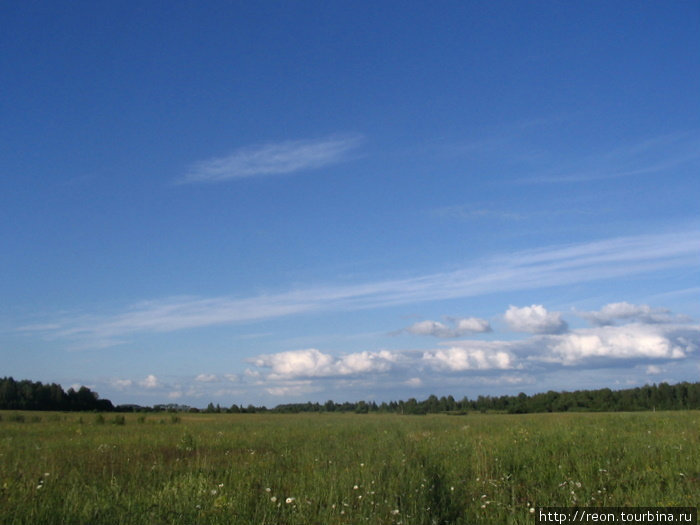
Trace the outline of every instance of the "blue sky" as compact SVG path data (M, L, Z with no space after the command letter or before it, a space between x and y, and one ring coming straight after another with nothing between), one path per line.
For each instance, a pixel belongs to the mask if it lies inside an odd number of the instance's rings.
M663 381L696 381L700 375L700 216L698 212L700 153L700 8L696 2L183 2L36 2L4 3L0 8L0 247L0 375L89 387L116 403L267 404L302 401L426 398L429 394L465 396L601 387L622 388Z

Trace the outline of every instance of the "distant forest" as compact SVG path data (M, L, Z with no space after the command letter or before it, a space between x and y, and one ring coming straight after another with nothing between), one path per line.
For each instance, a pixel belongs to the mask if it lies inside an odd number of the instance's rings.
M11 377L0 378L0 409L59 411L113 411L114 407L110 400L100 399L98 394L83 386L76 390L70 387L66 393L60 385L54 383L45 385L40 382L34 382L27 380L16 381Z
M475 411L484 412L521 413L583 411L627 411L700 409L700 382L692 383L684 382L673 385L663 383L622 390L603 389L568 392L549 391L532 395L521 393L516 396L480 396L473 401L465 397L458 401L453 396L439 397L432 395L421 402L412 397L406 401L395 401L378 403L365 401L337 403L330 400L322 404L309 402L277 405L273 408L233 405L225 408L211 403L203 410L183 405L157 405L150 407L135 405L113 405L111 401L99 398L98 394L83 386L77 390L70 388L66 393L59 384L46 385L28 380L17 381L10 377L0 378L0 409L9 410L144 412L157 411L182 411L216 413L253 413L260 412L277 413L332 412L420 414L443 413L457 415Z

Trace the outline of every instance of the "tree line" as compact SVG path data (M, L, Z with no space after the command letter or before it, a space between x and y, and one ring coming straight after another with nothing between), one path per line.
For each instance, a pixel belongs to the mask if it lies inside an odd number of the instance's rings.
M593 390L579 390L571 392L558 392L552 391L530 395L525 394L496 396L478 396L474 401L465 397L458 401L452 396L439 397L432 395L422 401L411 398L405 401L395 401L378 403L361 401L356 403L336 403L330 400L323 404L314 403L285 404L276 406L272 411L285 413L306 412L355 412L359 413L378 412L409 414L429 414L434 413L463 414L476 411L482 412L522 413L582 411L630 411L700 409L700 382L694 383L683 382L673 385L663 383L615 391L608 388Z
M372 401L345 402L339 403L330 400L323 403L314 402L281 404L271 408L234 404L227 408L211 403L203 410L183 405L157 405L150 407L135 405L113 405L108 399L100 399L98 394L83 386L76 390L70 387L66 393L60 385L53 383L49 385L27 380L16 381L11 377L0 378L0 409L20 410L99 411L133 412L160 411L180 412L184 411L214 413L254 413L258 412L279 413L330 412L421 414L445 413L454 415L475 412L525 413L581 411L627 411L700 409L700 382L693 383L685 382L672 385L663 383L621 390L602 389L557 392L553 391L531 395L526 394L495 396L479 396L473 401L465 397L457 401L452 395L439 397L432 395L422 401L412 398L407 400L376 403Z
M44 384L27 380L16 381L11 377L0 378L0 409L21 410L66 411L114 411L114 405L108 399L100 399L97 393L82 385L78 390L70 387L67 392L58 384Z

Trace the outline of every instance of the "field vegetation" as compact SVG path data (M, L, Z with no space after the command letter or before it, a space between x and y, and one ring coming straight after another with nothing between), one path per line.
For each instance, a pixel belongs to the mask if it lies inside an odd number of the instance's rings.
M225 414L151 413L147 414L27 412L4 411L0 413L0 523L15 524L311 524L534 524L533 509L539 506L696 506L700 492L700 411L610 413L496 414L403 416L394 414Z

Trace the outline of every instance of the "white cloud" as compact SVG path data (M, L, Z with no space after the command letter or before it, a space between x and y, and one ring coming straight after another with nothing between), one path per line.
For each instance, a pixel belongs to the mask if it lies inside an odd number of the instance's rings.
M168 393L167 397L172 400L181 398L183 395L184 394L180 391L172 391Z
M218 377L216 375L212 374L200 374L195 377L195 381L200 382L216 382L218 381Z
M646 368L646 374L651 375L655 375L660 374L664 371L661 367L654 365L648 365Z
M271 373L266 378L271 380L294 378L348 376L371 373L379 373L388 371L398 359L396 355L388 351L352 353L339 358L323 353L316 349L304 349L259 356L250 360L254 364L259 367L271 369Z
M112 386L116 388L121 390L129 387L133 385L133 381L129 379L116 379L112 381L111 382Z
M452 330L447 326L439 322L428 320L415 323L406 329L406 331L415 335L430 335L438 337L452 337Z
M268 387L265 389L270 395L278 397L295 397L319 391L319 387L313 385L312 381L292 381Z
M511 305L504 315L505 320L511 328L516 331L538 334L549 333L560 333L566 331L568 327L566 323L561 317L560 312L549 312L541 305L535 305L519 308Z
M423 381L418 377L412 377L405 381L404 384L411 387L419 387L423 385Z
M609 303L598 311L586 312L581 313L580 315L595 325L602 326L614 324L617 320L632 320L644 323L666 323L674 321L668 309L659 308L653 309L648 305L636 305L625 302Z
M365 351L346 355L342 357L335 363L335 367L339 375L353 375L363 373L371 373L384 372L388 371L397 360L397 356L385 350L377 352L371 352Z
M547 349L543 359L567 365L571 365L598 358L615 359L663 359L668 360L685 358L696 349L696 345L681 335L672 331L667 332L661 325L649 325L634 323L621 326L608 326L577 330L567 334L551 336L542 340ZM690 327L697 334L700 330L696 327Z
M315 349L288 351L275 354L258 356L251 361L257 366L271 369L274 377L315 377L331 375L334 362L334 358Z
M448 348L429 351L423 354L422 360L433 368L439 370L458 371L504 369L514 368L514 356L506 349L509 343L501 342L486 342L464 341Z
M257 176L283 174L319 168L346 160L346 154L361 143L362 137L358 135L351 135L312 140L301 140L273 143L237 149L229 156L202 161L193 165L182 182L213 182Z
M456 325L455 330L461 335L468 333L482 333L491 331L491 327L488 321L483 319L471 317L469 318L463 318L453 319Z
M428 335L441 338L448 338L459 337L471 333L480 333L492 331L488 320L470 317L472 318L456 318L451 320L455 326L451 327L440 322L429 320L418 322L412 325L405 330L408 332L417 335Z
M139 385L143 387L151 389L153 388L157 388L161 386L156 376L152 374L150 374L143 380L139 382Z

